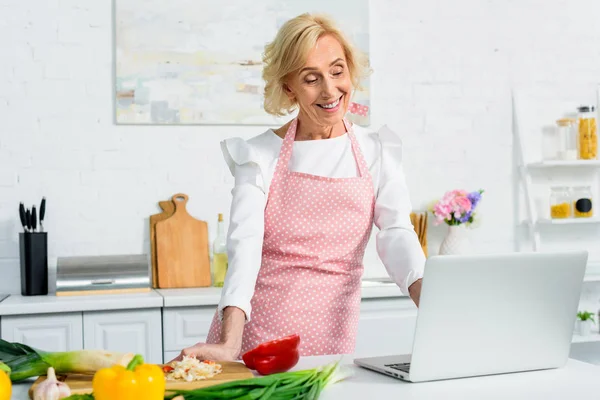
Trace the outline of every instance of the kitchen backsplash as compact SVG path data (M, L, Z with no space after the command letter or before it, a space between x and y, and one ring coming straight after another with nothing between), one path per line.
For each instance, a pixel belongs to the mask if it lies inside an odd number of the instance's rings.
M253 137L268 128L261 126L118 126L113 123L112 2L57 0L32 3L15 0L5 0L0 7L2 15L10 15L0 26L0 42L8 57L0 66L0 292L19 293L17 233L20 229L18 206L20 200L29 206L45 195L48 200L45 226L49 234L50 266L55 267L56 256L149 253L148 216L159 211L156 203L182 191L190 196L189 213L208 222L211 239L216 231L217 214L223 212L228 220L232 181L221 156L218 141L231 136ZM455 2L371 0L372 128L386 124L403 137L405 168L414 210L421 210L448 189L481 187L487 191L480 208L481 224L471 236L477 251L513 251L515 241L514 200L515 180L512 149L510 85L550 85L558 82L587 88L600 82L600 53L591 51L600 40L600 32L597 28L598 1L588 0L572 3L560 1L543 4L532 0L517 2L460 0ZM367 276L385 275L371 240L366 256ZM429 250L434 255L446 228L430 227ZM578 23L563 25L564 19L577 17Z

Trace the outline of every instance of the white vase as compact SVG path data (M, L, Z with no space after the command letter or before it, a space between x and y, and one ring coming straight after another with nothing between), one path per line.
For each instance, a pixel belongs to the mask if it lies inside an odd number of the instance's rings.
M581 336L589 336L591 333L593 322L590 320L583 321L579 320L577 320L577 333Z
M462 225L453 225L448 227L448 232L440 247L439 254L442 255L463 255L472 253L472 249L467 229L465 225L461 224Z

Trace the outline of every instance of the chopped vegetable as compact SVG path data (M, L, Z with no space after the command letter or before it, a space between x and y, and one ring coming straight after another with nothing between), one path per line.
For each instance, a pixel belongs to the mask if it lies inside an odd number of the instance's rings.
M211 378L222 372L222 366L212 361L206 361L200 362L195 356L184 356L181 361L176 361L163 367L163 371L167 373L166 379L169 381L184 381L189 382L207 379Z
M339 362L335 362L325 366L303 371L285 372L272 375L229 382L205 388L192 390L176 390L164 398L173 400L178 396L182 396L187 400L214 400L241 399L284 400L299 399L316 400L324 388L348 377L349 370L342 370L339 366Z
M242 358L247 367L256 371L262 375L268 375L276 373L286 372L295 366L299 360L299 353L298 348L300 341L299 335L291 335L282 338L260 344L255 348L243 354Z
M63 399L71 395L71 391L69 387L66 383L58 381L54 369L50 367L47 372L47 378L36 387L33 394L33 400L56 400Z
M0 339L0 359L11 369L10 378L13 382L36 376L44 375L49 367L53 367L56 373L60 374L70 372L78 373L85 372L95 372L100 369L127 362L131 359L131 354L114 353L98 350L85 350L65 352L47 352L33 348L23 344L17 343L10 343L4 340Z
M12 388L12 384L10 379L8 375L4 370L0 370L0 400L10 400L11 396Z
M135 399L154 400L163 400L165 391L165 379L163 371L158 365L152 364L145 364L142 355L136 355L126 367L119 365L115 365L109 368L104 368L96 372L93 378L92 383L93 392L95 400L131 400Z

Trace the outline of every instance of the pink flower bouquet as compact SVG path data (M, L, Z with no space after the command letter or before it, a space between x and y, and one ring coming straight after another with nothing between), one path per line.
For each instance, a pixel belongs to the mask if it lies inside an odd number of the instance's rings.
M445 193L441 199L435 202L431 210L435 218L434 224L438 225L443 222L451 226L466 224L472 224L475 214L475 209L482 197L483 190L468 192L464 190L453 190Z

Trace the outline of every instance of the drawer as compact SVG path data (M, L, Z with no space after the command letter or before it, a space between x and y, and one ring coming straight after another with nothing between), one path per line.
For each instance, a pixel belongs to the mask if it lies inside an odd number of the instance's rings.
M62 313L58 314L42 314L2 316L1 337L5 341L22 343L41 350L53 352L79 350L83 349L83 340L82 313Z
M191 307L169 308L164 309L163 314L163 330L164 352L178 352L199 342L205 342L208 335L209 330L215 311L215 307Z

